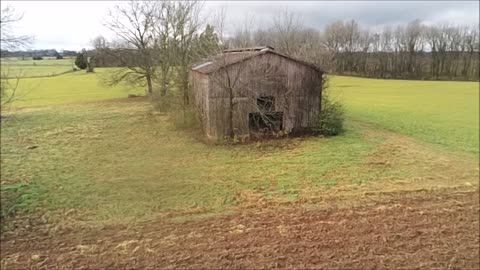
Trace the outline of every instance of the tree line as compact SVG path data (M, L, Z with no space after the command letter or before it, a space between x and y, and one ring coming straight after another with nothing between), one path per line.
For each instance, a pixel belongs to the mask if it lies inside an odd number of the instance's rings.
M48 49L44 50L18 50L14 51L6 50L1 50L0 53L1 57L4 58L12 57L19 58L23 60L27 58L40 57L56 57L58 58L59 56L64 57L75 57L79 54L78 53L77 51L69 50L58 51L54 49Z
M463 26L443 24L433 25L427 25L417 19L404 25L386 26L381 29L372 30L361 26L356 20L331 22L321 31L304 26L298 16L292 13L286 12L278 15L273 21L272 25L263 29L252 30L248 23L236 31L234 36L229 39L229 46L249 46L257 44L268 44L283 52L302 59L319 64L334 74L352 75L377 78L418 79L441 80L479 80L479 47L479 25Z
M337 72L343 74L351 74L369 77L384 78L416 79L479 80L479 39L478 26L425 25L419 20L415 20L405 25L401 25L396 27L388 26L378 31L362 30L355 21L333 23L327 26L324 33L325 43L333 52L333 63L332 68Z

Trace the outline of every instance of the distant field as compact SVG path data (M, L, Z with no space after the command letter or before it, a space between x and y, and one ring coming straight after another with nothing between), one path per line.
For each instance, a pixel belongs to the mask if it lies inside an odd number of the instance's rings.
M11 78L18 77L22 78L35 77L45 77L54 76L68 72L74 71L72 67L64 66L45 66L41 67L37 66L8 66L2 65L2 73Z
M45 58L42 60L33 60L30 58L23 60L15 58L2 58L1 60L1 64L3 65L18 66L69 66L71 67L75 60L74 58L54 59L56 58Z
M383 128L419 139L426 142L440 145L452 149L478 154L479 150L479 82L443 82L390 80L368 79L336 76L331 81L332 89L337 97L344 101L349 118L371 123Z
M85 71L79 71L75 73L53 77L37 78L27 78L20 81L17 97L17 101L13 103L13 106L18 108L32 106L40 106L81 102L102 100L127 97L128 94L140 94L144 93L142 89L123 85L119 85L114 87L106 87L100 83L100 77L109 71L109 69L96 68L94 74L86 74Z
M1 59L1 63L2 75L6 75L9 77L33 77L52 76L73 70L74 66L74 59L51 59L37 60L27 59L29 60L10 59Z

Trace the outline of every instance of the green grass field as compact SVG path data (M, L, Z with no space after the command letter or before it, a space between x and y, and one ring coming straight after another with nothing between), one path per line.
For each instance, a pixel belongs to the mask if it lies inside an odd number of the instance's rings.
M443 82L421 81L409 81L366 79L349 77L334 77L331 83L333 92L345 103L349 118L356 119L366 122L375 124L381 127L431 143L441 145L452 149L478 154L479 150L479 82Z
M54 59L56 58L45 58L42 60L33 60L30 58L23 60L15 58L2 58L1 63L2 65L15 66L67 66L71 67L75 60L74 58Z
M474 185L478 180L478 83L442 82L390 81L339 77L333 78L331 92L344 101L347 111L346 132L340 136L329 138L295 138L243 145L205 145L197 132L175 130L167 115L155 114L146 99L122 99L129 93L142 93L141 89L132 89L122 86L107 89L99 83L99 79L107 70L98 69L97 74L77 73L48 78L22 80L19 92L22 98L11 107L12 113L2 122L2 200L7 200L2 206L5 213L15 210L32 213L40 211L53 219L62 219L64 213L75 213L76 220L95 222L122 222L165 214L216 213L239 207L278 205L294 202L310 203L321 206L329 198L344 198L351 203L366 192L380 192Z
M129 86L121 85L112 88L103 86L100 79L108 72L108 69L97 69L96 74L86 74L85 71L81 71L52 78L48 77L42 78L30 78L21 80L18 88L17 101L11 105L17 108L65 104L83 102L104 100L118 98L123 98L130 94L142 94L143 90L139 88L134 88Z
M67 72L73 70L74 66L74 59L68 58L70 59L53 59L35 60L27 59L29 60L9 59L2 59L1 64L2 76L15 77L42 77L53 76Z

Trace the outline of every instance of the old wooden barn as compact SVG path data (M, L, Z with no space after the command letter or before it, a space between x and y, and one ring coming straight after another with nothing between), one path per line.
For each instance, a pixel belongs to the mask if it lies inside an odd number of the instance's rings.
M301 61L277 52L271 47L258 47L228 50L194 65L190 73L190 81L192 89L194 106L200 119L204 133L210 140L218 140L227 137L237 137L242 138L280 132L300 132L311 129L321 109L322 83L323 70L315 65Z

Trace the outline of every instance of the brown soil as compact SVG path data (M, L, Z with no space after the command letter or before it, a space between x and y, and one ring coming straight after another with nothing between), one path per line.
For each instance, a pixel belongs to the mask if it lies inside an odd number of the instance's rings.
M43 225L34 226L30 232L21 234L4 233L1 242L1 257L2 269L31 268L57 269L62 268L89 269L109 267L114 269L137 268L346 268L352 269L379 268L443 268L476 269L480 268L479 253L479 190L463 190L399 193L371 200L366 206L349 208L312 209L298 208L257 210L252 209L230 215L199 221L192 221L180 224L158 220L140 224L133 227L122 226L66 231L54 233Z

